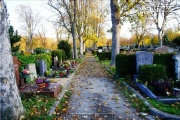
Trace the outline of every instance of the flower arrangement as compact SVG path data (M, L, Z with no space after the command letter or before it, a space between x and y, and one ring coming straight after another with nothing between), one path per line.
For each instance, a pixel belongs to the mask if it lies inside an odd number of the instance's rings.
M43 81L46 79L42 78L36 78L35 81L36 84L40 84L45 82Z
M29 77L30 73L27 69L23 69L20 73L20 78L21 78L25 79Z
M49 87L50 85L50 81L45 78L36 78L35 81L36 85L40 88Z

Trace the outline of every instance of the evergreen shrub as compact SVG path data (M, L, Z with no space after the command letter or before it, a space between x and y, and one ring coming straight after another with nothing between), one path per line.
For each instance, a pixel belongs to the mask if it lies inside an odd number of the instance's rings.
M111 58L111 52L102 52L98 53L99 60L110 60Z
M157 64L154 64L150 65L145 65L139 66L139 73L138 78L140 83L141 81L141 83L151 85L155 82L162 79L167 79L166 70L166 69L164 65Z
M116 67L116 77L125 77L129 75L132 77L132 75L136 74L136 61L135 54L118 54L116 57L115 61Z
M166 66L167 77L170 78L175 79L175 75L176 77L175 72L175 61L176 60L172 59L172 56L176 53L163 53L159 54L154 54L154 62L152 63L156 64L160 64Z

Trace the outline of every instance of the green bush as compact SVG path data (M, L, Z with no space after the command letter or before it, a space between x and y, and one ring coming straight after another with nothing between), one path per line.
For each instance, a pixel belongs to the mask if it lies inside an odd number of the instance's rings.
M64 50L61 50L62 56L62 61L65 61L66 57L66 54Z
M46 52L47 51L43 48L37 48L33 51L37 54L42 54Z
M133 74L136 74L136 61L135 54L118 54L116 57L115 61L116 67L116 77L125 77L130 75L132 77Z
M63 54L61 50L58 49L56 50L51 51L52 59L53 61L54 57L58 56L56 57L58 57L58 62L62 60Z
M97 52L97 50L92 50L92 54L95 55L97 55L98 50Z
M71 45L67 42L69 41L63 40L61 40L58 44L58 49L64 50L66 54L67 59L70 59L72 57L71 52Z
M172 59L172 56L175 54L173 53L163 53L159 54L154 54L154 62L152 63L156 64L160 64L166 66L167 77L170 78L171 78L175 79L175 75L176 77L175 72L175 61L176 60Z
M111 58L111 52L102 52L98 53L99 60L110 60Z
M52 66L51 55L52 54L46 53L43 54L33 55L31 55L17 54L18 59L20 62L21 63L20 70L24 69L25 66L30 63L35 63L36 67L37 69L39 65L38 59L39 60L44 60L47 64L47 68L49 71L51 64Z
M138 79L139 79L141 83L145 84L152 85L152 83L161 79L167 79L166 70L166 69L164 65L157 64L154 64L150 65L145 65L139 66L139 74Z

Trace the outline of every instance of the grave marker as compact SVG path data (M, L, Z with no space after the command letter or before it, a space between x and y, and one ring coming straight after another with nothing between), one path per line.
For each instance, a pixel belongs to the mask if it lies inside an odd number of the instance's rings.
M45 61L43 60L39 60L39 72L40 70L39 76L44 77L44 75L47 70L47 65Z
M139 66L144 65L153 64L153 54L150 52L143 51L139 51L137 52L136 53L136 71L138 74L139 68Z
M54 57L54 69L57 69L58 61L58 57L56 57L58 56Z
M17 86L19 86L19 82L20 78L19 73L19 62L17 57L15 56L13 56L14 69L15 73L16 80Z
M159 47L155 49L155 53L170 52L174 52L173 48L166 46L161 46L163 47Z
M37 78L37 73L35 63L31 63L31 64L26 65L26 69L28 69L31 74L30 75L31 80L34 80L34 78Z

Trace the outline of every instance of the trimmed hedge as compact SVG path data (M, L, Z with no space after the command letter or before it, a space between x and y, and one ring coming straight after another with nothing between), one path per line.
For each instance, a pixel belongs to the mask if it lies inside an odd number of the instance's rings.
M116 76L119 77L124 77L128 75L134 76L132 75L136 74L136 59L135 54L118 54L116 57ZM173 58L172 60L172 55L173 57L174 53L162 53L160 54L154 54L154 57L153 64L160 64L165 66L166 68L167 77L170 78L176 79L175 78L175 62Z
M92 50L92 54L95 55L97 55L98 50L97 52L97 50Z
M172 78L175 79L176 78L175 71L175 61L176 60L172 59L172 55L173 57L174 53L162 53L160 54L154 54L154 64L160 64L166 66L166 69L168 78Z
M101 52L99 53L98 54L99 60L111 60L111 52Z
M151 65L143 65L139 67L139 72L138 79L139 79L141 83L151 85L156 81L163 79L167 79L166 70L165 66L163 65L157 64L153 64Z
M118 54L116 57L115 61L116 67L116 77L122 77L120 78L125 77L128 75L132 75L131 76L136 73L136 61L135 54Z

